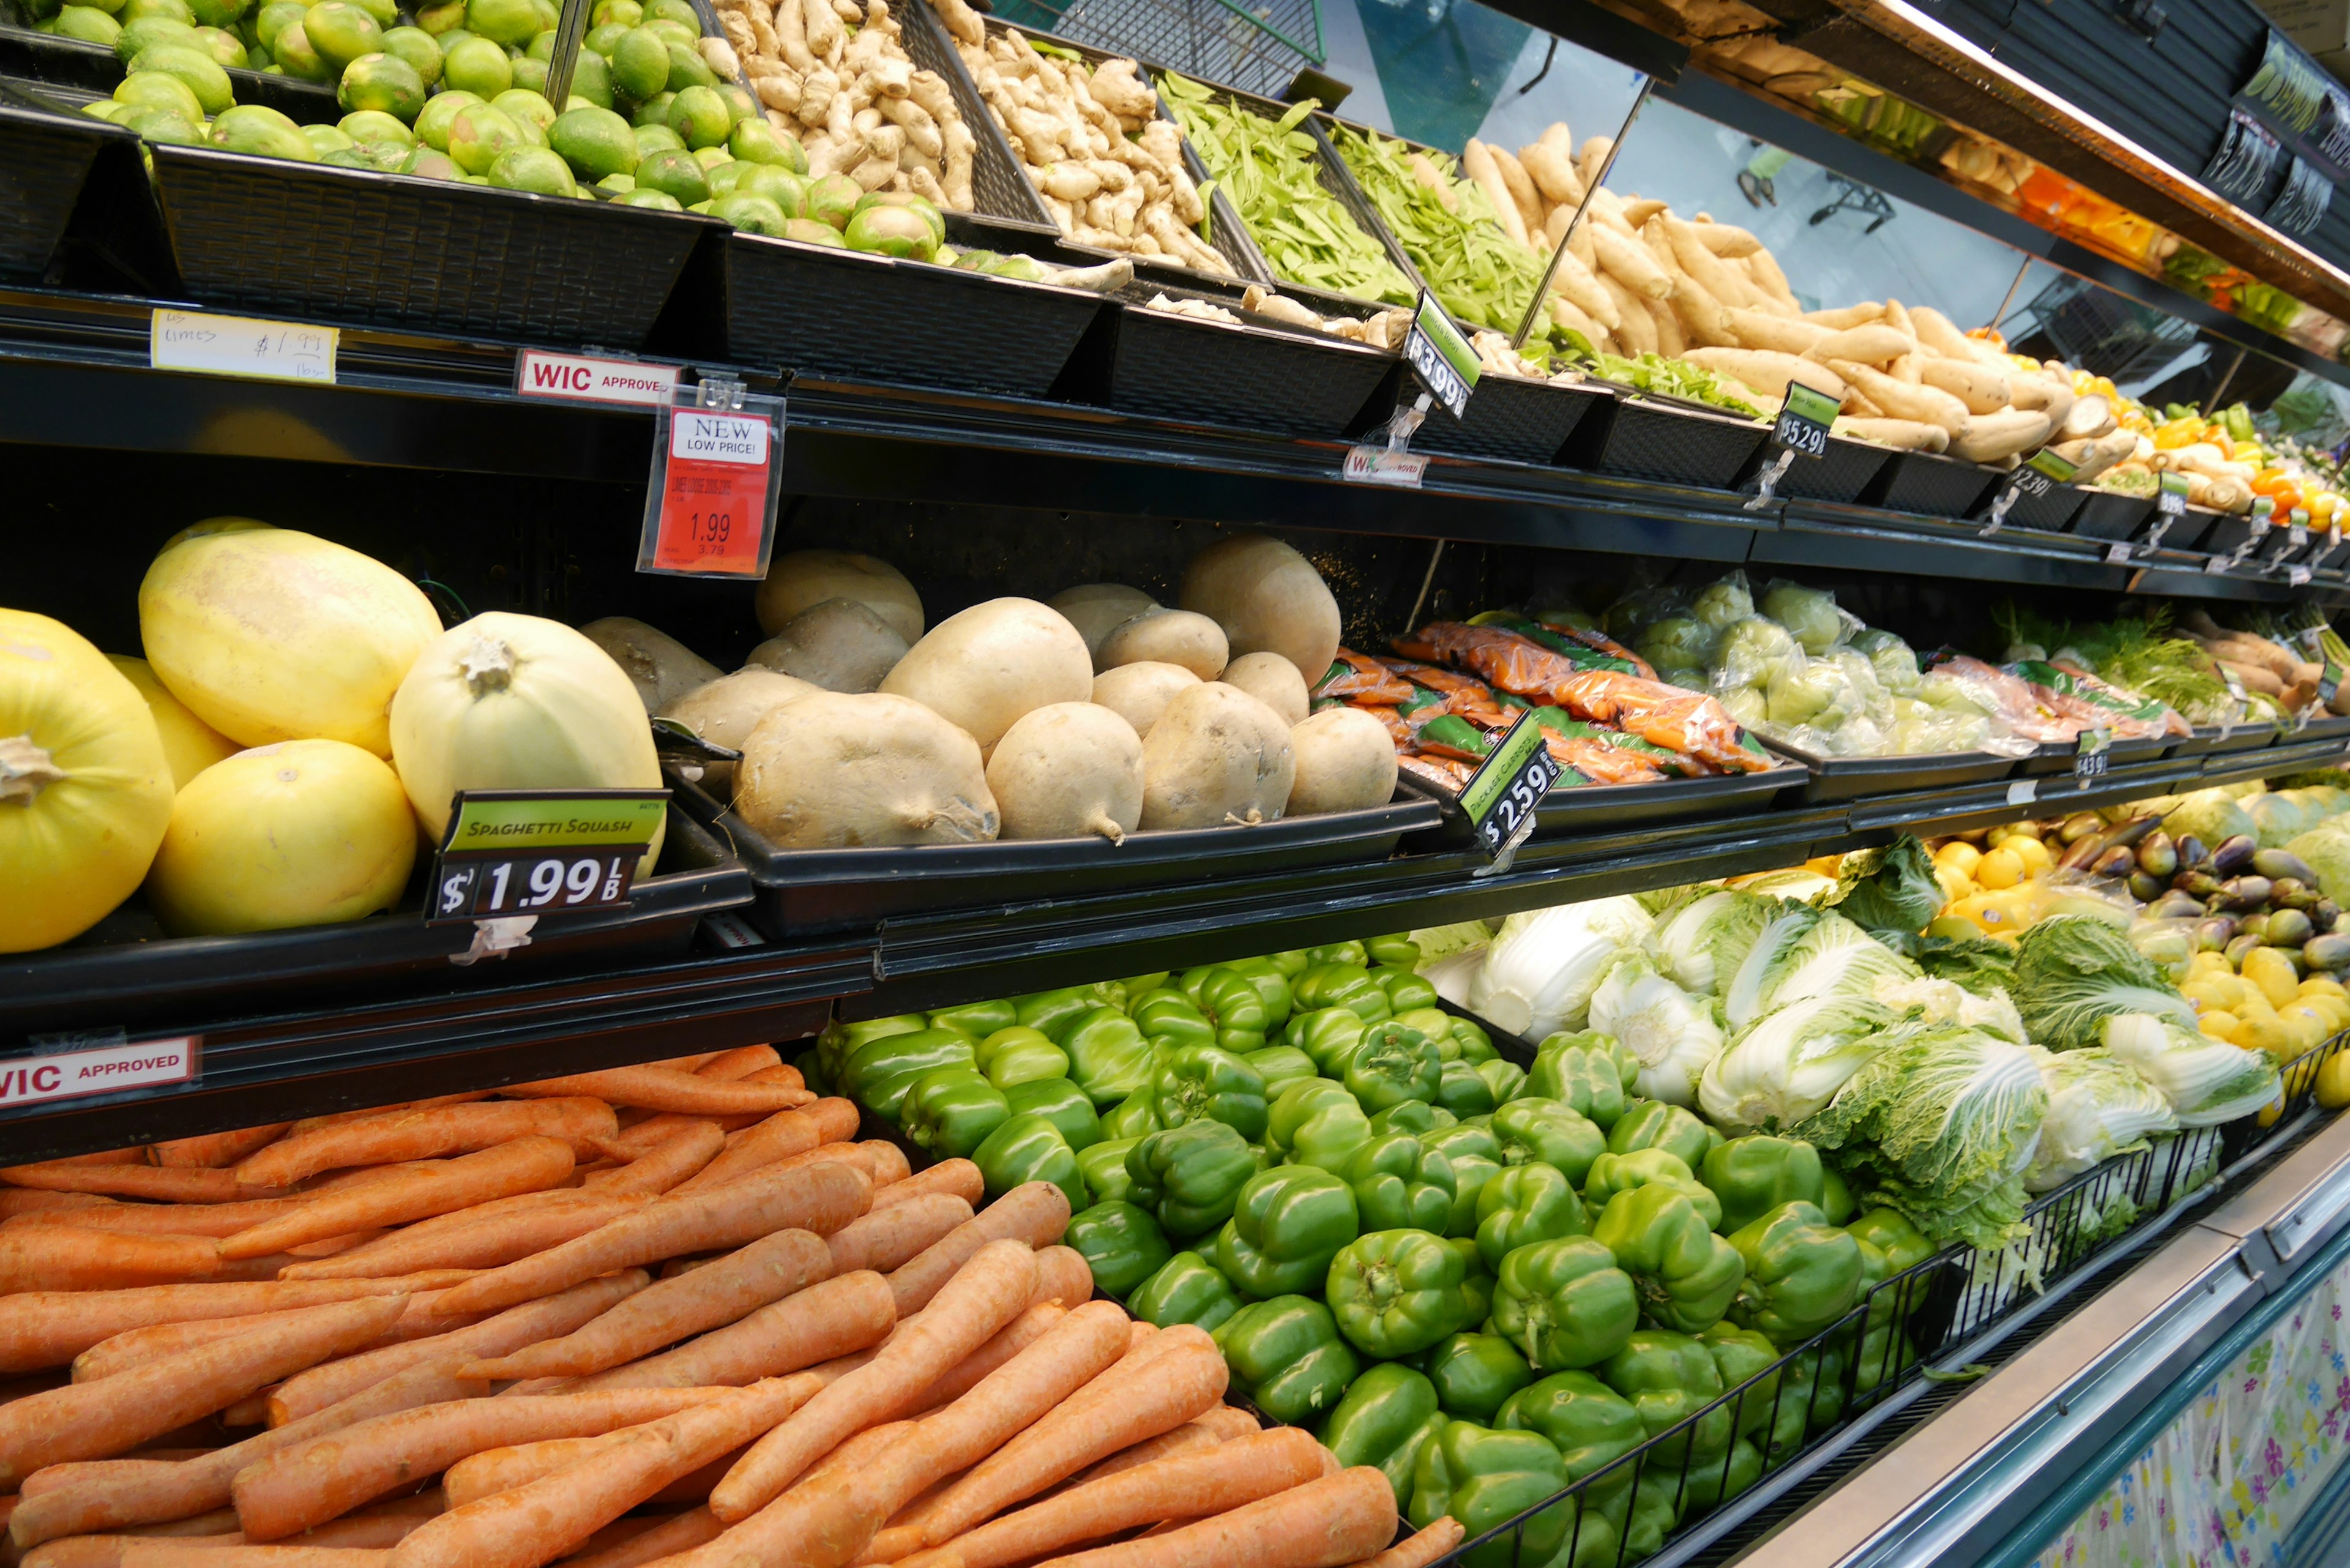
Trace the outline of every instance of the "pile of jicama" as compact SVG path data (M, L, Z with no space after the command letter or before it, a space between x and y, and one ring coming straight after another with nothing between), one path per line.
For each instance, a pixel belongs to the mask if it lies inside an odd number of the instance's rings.
M580 1565L889 1563L981 1568L1045 1558L1108 1568L1233 1561L1320 1568L1378 1558L1397 1533L1393 1493L1378 1469L1344 1470L1310 1438L1223 1407L1225 1362L1205 1333L1129 1323L1061 1238L1070 1210L1057 1187L1032 1182L974 1214L983 1186L970 1161L948 1160L914 1176L892 1144L854 1142L855 1106L813 1096L768 1045L530 1084L0 1170L0 1501L7 1562L42 1568L202 1563L211 1568L525 1568L559 1560ZM1419 1568L1460 1539L1456 1524L1388 1552L1388 1562Z

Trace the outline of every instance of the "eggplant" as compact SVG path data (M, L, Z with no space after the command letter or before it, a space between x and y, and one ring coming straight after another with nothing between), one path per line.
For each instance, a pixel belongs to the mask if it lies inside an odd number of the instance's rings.
M2273 950L2290 964L2297 980L2305 979L2310 971L2301 948L2281 947Z
M2339 906L2331 899L2321 898L2316 903L2304 910L2311 919L2314 930L2319 934L2324 934L2339 929L2341 913Z
M2164 896L2164 887L2160 879L2142 871L2129 872L2126 882L2131 896L2143 903L2150 905L2157 899Z
M2102 819L2095 812L2079 812L2064 819L2057 834L2063 843L2068 846L2101 831L2104 826Z
M2303 958L2311 970L2331 973L2350 966L2350 934L2325 934L2312 937L2300 950Z
M2249 835L2236 835L2224 841L2213 849L2210 858L2210 868L2214 874L2224 878L2235 876L2246 870L2250 866L2258 847L2256 839Z
M2148 835L2137 845L2136 857L2140 869L2157 877L2167 878L2176 874L2179 867L2179 859L2175 843L2168 836L2158 829Z
M2322 894L2316 889L2292 878L2282 878L2272 885L2270 902L2274 907L2308 910L2320 900Z
M2304 913L2296 909L2286 909L2274 911L2265 918L2264 939L2269 946L2285 949L2300 949L2314 934L2312 923Z
M2250 952L2264 945L2258 937L2246 934L2237 936L2227 944L2224 953L2231 967L2241 970L2243 960Z
M2220 894L2236 909L2250 911L2266 905L2273 886L2268 878L2255 875L2246 875L2231 878L2221 884Z
M2196 947L2199 951L2223 952L2238 933L2238 922L2230 916L2216 915L2204 919L2196 928Z
M2201 840L2193 835L2184 835L2176 839L2176 846L2182 867L2202 867L2208 857L2208 852Z
M2201 916L2203 911L2199 902L2183 892L2174 889L2161 893L2145 912L2148 919L2178 919ZM2137 879L2134 876L2132 881L2134 891Z
M2116 845L2107 847L2099 854L2091 868L2095 875L2110 877L2126 877L2136 869L2136 857L2134 850L2128 846Z
M2181 874L2174 885L2190 897L2207 903L2220 894L2221 884L2220 879L2205 869L2196 869Z
M2306 885L2316 885L2320 879L2318 874L2300 858L2281 848L2262 848L2255 851L2251 857L2252 869L2275 880L2292 878Z
M2240 923L2238 929L2240 935L2248 935L2260 939L2265 945L2269 940L2269 916L2264 913L2256 913L2246 916Z
M2158 829L2161 819L2155 815L2145 815L2130 819L2108 830L2105 836L2105 841L2109 845L2126 846L2134 848Z
M2092 834L2067 846L2056 860L2057 868L2082 870L2089 868L2106 848L2103 835Z

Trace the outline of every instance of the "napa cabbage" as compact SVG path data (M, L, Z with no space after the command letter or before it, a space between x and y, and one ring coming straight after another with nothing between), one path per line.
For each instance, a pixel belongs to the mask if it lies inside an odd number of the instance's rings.
M1469 984L1467 1008L1501 1029L1531 1039L1541 1039L1561 1029L1583 1029L1591 998L1619 953L1641 944L1654 922L1635 898L1626 895L1508 916L1486 950L1484 960Z
M1659 968L1686 991L1715 998L1780 906L1775 899L1738 889L1702 885L1683 890L1679 897L1659 912L1648 945Z
M1662 974L1645 953L1632 952L1617 961L1588 1002L1588 1028L1615 1040L1640 1061L1637 1079L1627 1086L1640 1096L1685 1106L1695 1104L1698 1080L1722 1050L1723 1036L1711 999L1693 996Z
M2190 1023L2183 1027L2167 1017L2122 1012L2101 1020L2101 1040L2112 1055L2129 1064L2168 1100L2182 1127L2210 1127L2256 1112L2278 1098L2281 1090L2280 1075L2265 1053L2241 1048L2200 1033Z
M2115 1157L2147 1147L2147 1135L2176 1132L2180 1125L2168 1099L2130 1062L2102 1047L2056 1054L2034 1047L2032 1053L2050 1098L2040 1143L2023 1179L2028 1192L2045 1192Z
M1722 993L1725 1016L1732 1028L1742 1029L1771 1011L1799 1001L1824 996L1870 997L1878 986L1917 978L1918 970L1852 921L1831 910L1800 905L1773 919L1757 939Z
M1884 1032L1897 1021L1896 1011L1874 1000L1830 996L1797 1002L1765 1014L1742 1032L1704 1070L1698 1090L1699 1102L1708 1118L1728 1130L1786 1127L1820 1110L1888 1040Z
M2025 929L2017 941L2016 971L2012 992L2033 1042L2054 1050L2081 1049L2103 1043L2103 1020L2120 1013L2147 1013L2192 1033L2196 1027L2195 1011L2153 964L2136 950L2125 932L2102 920L2084 915L2060 915L2042 919Z
M1857 851L1845 857L1839 867L1838 892L1828 902L1836 912L1872 933L1917 934L1939 914L1946 902L1931 857L1919 839L1904 833L1889 847Z
M2004 991L1994 987L1985 995L1971 992L1953 981L1927 974L1917 978L1880 983L1875 990L1875 999L1887 1006L1909 1012L1929 1023L1956 1023L1984 1030L2020 1045L2031 1043L2018 1009Z

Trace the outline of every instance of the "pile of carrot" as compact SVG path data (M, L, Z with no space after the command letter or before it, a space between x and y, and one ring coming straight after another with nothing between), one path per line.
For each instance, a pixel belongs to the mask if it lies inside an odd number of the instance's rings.
M0 1568L1012 1568L1426 1567L1461 1542L1451 1520L1399 1543L1392 1489L1376 1469L1343 1469L1312 1438L1225 1406L1226 1364L1205 1333L1131 1322L1061 1240L1070 1210L1056 1186L1032 1182L983 1207L977 1168L951 1159L915 1174L894 1144L858 1140L855 1106L814 1096L771 1047L758 1046L0 1170Z

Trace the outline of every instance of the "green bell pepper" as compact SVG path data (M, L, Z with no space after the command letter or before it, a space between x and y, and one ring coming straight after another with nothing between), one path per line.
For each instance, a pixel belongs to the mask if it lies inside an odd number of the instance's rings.
M1628 1454L1647 1439L1648 1432L1632 1404L1587 1371L1573 1370L1549 1374L1511 1396L1498 1413L1494 1424L1503 1429L1537 1431L1558 1449L1569 1481L1588 1476ZM1629 1487L1631 1471L1627 1467L1595 1486L1592 1495L1597 1500Z
M1451 1335L1416 1359L1435 1386L1442 1410L1450 1417L1483 1423L1493 1423L1503 1404L1534 1381L1534 1375L1524 1356L1506 1339L1492 1334L1463 1333Z
M1259 1299L1313 1291L1326 1279L1333 1258L1361 1232L1356 1195L1339 1176L1310 1165L1278 1166L1253 1175L1242 1186L1231 1216L1217 1236L1216 1259L1220 1271L1243 1293Z
M1016 1023L1040 1032L1057 1045L1075 1028L1078 1021L1107 1000L1097 984L1053 990L1015 998Z
M1153 1090L1148 1085L1129 1095L1099 1118L1104 1138L1117 1140L1136 1139L1160 1129Z
M1859 1244L1862 1262L1859 1299L1868 1302L1868 1325L1875 1327L1918 1311L1934 1277L1924 1273L1882 1291L1877 1287L1933 1258L1936 1249L1904 1216L1888 1208L1877 1208L1854 1220L1846 1228Z
M1457 1124L1461 1118L1431 1103L1416 1100L1403 1100L1370 1116L1370 1127L1374 1137L1398 1132L1422 1137Z
M1553 1166L1579 1186L1595 1160L1609 1146L1597 1126L1562 1102L1537 1097L1519 1097L1493 1113L1492 1126L1503 1164L1510 1166L1540 1163Z
M1215 1028L1195 1004L1180 992L1162 989L1147 993L1131 1009L1130 1017L1151 1045L1170 1050L1193 1045L1212 1045L1215 1042Z
M1074 1213L1062 1241L1083 1255L1099 1289L1121 1298L1168 1264L1173 1251L1153 1217L1131 1203L1110 1200Z
M1315 1435L1345 1469L1366 1465L1379 1469L1398 1495L1399 1508L1409 1503L1415 1462L1424 1442L1443 1424L1437 1391L1428 1376L1399 1363L1383 1363L1371 1367L1353 1381Z
M1477 1200L1476 1246L1487 1270L1497 1272L1507 1253L1532 1243L1588 1234L1589 1223L1582 1202L1565 1176L1552 1166L1535 1164L1507 1168L1486 1183Z
M990 1201L1029 1181L1048 1181L1059 1187L1067 1197L1073 1212L1088 1202L1087 1190L1078 1170L1076 1154L1055 1124L1042 1116L1013 1114L979 1145L972 1157L980 1168Z
M1295 1425L1336 1407L1361 1368L1360 1361L1336 1328L1331 1311L1317 1300L1290 1293L1245 1306L1212 1332L1230 1369L1232 1386L1274 1420Z
M1797 1355L1783 1368L1777 1410L1762 1445L1768 1468L1776 1468L1795 1457L1809 1433L1824 1429L1836 1422L1842 1412L1844 1357L1835 1346L1823 1346Z
M1358 941L1347 941L1314 947L1303 950L1306 968L1316 965L1339 963L1364 966L1370 962L1366 943Z
M1440 1083L1441 1064L1435 1044L1415 1031L1392 1022L1368 1026L1346 1069L1345 1085L1367 1111L1375 1114L1407 1101L1433 1102Z
M1742 1391L1733 1402L1733 1427L1740 1436L1750 1436L1773 1425L1783 1377L1774 1369L1783 1352L1762 1334L1724 1320L1695 1336L1712 1357L1725 1391Z
M996 999L932 1011L928 1015L929 1027L955 1029L977 1042L1019 1022L1016 1002L1011 999Z
M1419 944L1406 932L1368 939L1361 944L1366 960L1368 963L1390 966L1407 971L1415 971L1422 956Z
M1152 973L1132 976L1108 984L1123 994L1114 1003L1123 1008L1128 1007L1146 994L1165 985L1170 978L1170 971L1158 971Z
M1343 1085L1320 1077L1287 1085L1273 1103L1268 1111L1266 1147L1271 1158L1336 1171L1342 1169L1354 1152L1370 1138L1369 1124L1357 1103Z
M1361 1042L1367 1027L1359 1016L1347 1008L1329 1008L1294 1015L1285 1034L1285 1044L1304 1051L1323 1076L1342 1079L1349 1062Z
M912 1081L901 1103L901 1124L910 1142L939 1158L968 1158L993 1131L1013 1114L1005 1096L973 1068L948 1067L926 1072Z
M1144 1282L1127 1301L1128 1309L1135 1318L1162 1328L1189 1324L1211 1332L1240 1312L1243 1303L1232 1286L1209 1261L1194 1251L1176 1251L1168 1262Z
M1314 1062L1300 1049L1285 1046L1269 1046L1248 1053L1244 1058L1265 1082L1268 1105L1292 1084L1316 1079L1319 1075Z
M1357 1203L1363 1231L1377 1231L1409 1229L1442 1234L1450 1220L1455 1198L1455 1185L1451 1165L1442 1154L1429 1151L1419 1140L1403 1132L1372 1137L1356 1149L1341 1172Z
M1626 1469L1639 1471L1638 1480L1615 1492L1602 1510L1620 1542L1620 1556L1608 1561L1630 1563L1655 1555L1682 1521L1683 1474L1679 1466L1661 1462L1645 1462Z
M827 1083L837 1088L848 1058L865 1044L890 1035L917 1033L931 1027L922 1014L909 1014L850 1023L832 1022L818 1034L814 1053L816 1065Z
M1319 961L1296 977L1292 986L1295 1005L1299 1012L1315 1012L1333 1007L1349 1008L1366 1025L1386 1023L1395 1012L1386 993L1359 961Z
M1799 1201L1820 1205L1824 1190L1824 1169L1816 1147L1803 1140L1764 1136L1734 1137L1710 1150L1703 1158L1700 1178L1721 1199L1721 1217L1716 1227L1725 1232L1736 1231L1783 1203Z
M1459 1046L1461 1058L1476 1065L1499 1059L1499 1053L1493 1045L1488 1032L1474 1021L1454 1014L1448 1014L1452 1038Z
M1262 961L1294 983L1295 977L1310 966L1312 961L1306 950L1289 950L1263 956Z
M1230 1218L1242 1189L1257 1171L1256 1152L1228 1124L1202 1119L1146 1136L1128 1153L1127 1165L1131 1183L1128 1200L1154 1213L1169 1235L1187 1239L1210 1234Z
M1834 1166L1824 1164L1823 1172L1824 1195L1819 1204L1833 1224L1846 1224L1852 1219L1858 1206L1845 1178Z
M997 1088L1007 1090L1024 1084L1043 1080L1067 1079L1071 1059L1042 1032L1032 1027L1016 1024L993 1033L980 1043L975 1051L975 1065Z
M1452 1033L1452 1015L1433 1005L1398 1012L1392 1022L1412 1029L1424 1035L1438 1046L1440 1058L1448 1062L1461 1059L1460 1046Z
M1558 1451L1543 1437L1531 1431L1495 1430L1459 1419L1448 1421L1422 1445L1415 1466L1412 1495L1405 1515L1414 1528L1423 1530L1449 1513L1471 1539L1541 1505L1565 1489L1566 1478ZM1566 1499L1534 1514L1522 1525L1460 1555L1462 1568L1574 1568L1562 1560L1577 1519L1578 1501ZM1596 1534L1586 1520L1583 1536Z
M1721 1457L1691 1463L1685 1469L1680 1509L1684 1520L1711 1510L1720 1502L1741 1494L1761 1479L1764 1466L1761 1451L1748 1439L1742 1437L1735 1438Z
M1194 1002L1215 1027L1217 1045L1238 1055L1264 1048L1272 1012L1252 977L1226 967L1214 965L1202 975Z
M838 1080L841 1092L894 1126L899 1122L903 1100L913 1081L927 1072L944 1067L975 1068L975 1048L970 1038L953 1030L926 1029L879 1037L859 1047L846 1062Z
M1132 1181L1125 1167L1126 1156L1140 1138L1129 1138L1101 1141L1077 1153L1080 1174L1095 1204L1128 1200Z
M1498 1103L1492 1088L1479 1068L1459 1060L1441 1063L1434 1103L1461 1119L1492 1114Z
M1638 1325L1638 1311L1633 1282L1604 1246L1583 1236L1532 1243L1506 1254L1498 1272L1491 1326L1523 1351L1531 1366L1544 1372L1597 1366L1615 1352Z
M1718 1367L1706 1345L1690 1335L1667 1330L1644 1328L1634 1331L1607 1361L1598 1376L1633 1405L1650 1440L1655 1440L1721 1397L1724 1391ZM1649 1450L1655 1459L1669 1465L1720 1455L1734 1435L1727 1406L1711 1408L1691 1427L1675 1433Z
M1882 1385L1918 1362L1918 1357L1905 1333L1890 1323L1869 1329L1852 1358L1854 1397L1860 1398L1870 1396Z
M1602 1210L1593 1231L1593 1239L1614 1254L1618 1266L1632 1277L1643 1315L1665 1326L1690 1334L1721 1321L1745 1277L1741 1252L1711 1230L1692 1201L1669 1186L1652 1183L1616 1194Z
M1859 1241L1848 1231L1829 1226L1822 1210L1810 1202L1783 1203L1731 1234L1728 1241L1743 1262L1745 1279L1731 1307L1739 1323L1756 1329L1774 1344L1790 1346L1830 1326L1854 1305L1861 1283L1862 1260Z
M1605 1130L1611 1130L1621 1116L1630 1097L1627 1086L1638 1069L1628 1051L1608 1036L1587 1031L1553 1033L1540 1044L1524 1092L1530 1096L1558 1099Z
M1496 1056L1472 1064L1472 1069L1484 1083L1496 1108L1528 1094L1529 1078L1527 1073L1514 1064Z
M1259 957L1231 962L1222 967L1248 977L1255 986L1268 1012L1268 1036L1285 1023L1294 1010L1289 977L1268 958Z
M1370 977L1387 995L1392 1014L1396 1014L1424 1008L1435 1008L1438 994L1433 985L1409 968L1378 965L1367 971Z
M1213 1045L1187 1045L1173 1050L1160 1061L1153 1084L1156 1114L1163 1128L1171 1129L1191 1122L1210 1119L1236 1130L1244 1143L1264 1137L1268 1118L1264 1079L1243 1057Z
M1072 1082L1065 1078L1048 1078L1019 1084L1005 1090L1005 1098L1013 1115L1038 1115L1054 1123L1074 1151L1083 1151L1103 1139L1101 1126L1089 1098Z
M1139 1028L1119 1009L1099 1005L1077 1020L1062 1043L1069 1062L1069 1076L1087 1094L1097 1108L1107 1109L1149 1083L1153 1065L1152 1053Z
M1472 1238L1446 1238L1446 1244L1461 1255L1464 1269L1462 1289L1466 1307L1461 1323L1464 1330L1487 1326L1497 1285L1493 1273L1486 1268Z
M1584 1183L1584 1199L1592 1209L1602 1210L1616 1194L1652 1183L1667 1186L1687 1197L1705 1217L1710 1227L1718 1231L1721 1224L1721 1202L1713 1190L1698 1180L1679 1157L1659 1148L1645 1148L1627 1154L1602 1154L1594 1163Z
M1462 1289L1467 1272L1465 1258L1440 1237L1421 1230L1399 1229L1366 1233L1339 1251L1329 1267L1325 1293L1343 1335L1364 1353L1381 1359L1407 1355L1429 1347L1468 1324L1469 1302Z
M1722 1141L1720 1135L1685 1108L1661 1102L1638 1099L1627 1104L1624 1114L1607 1134L1607 1149L1620 1155L1651 1147L1662 1148L1679 1157L1693 1172L1700 1167L1711 1147Z
M1455 1192L1452 1214L1444 1233L1451 1237L1474 1237L1478 1221L1476 1205L1486 1183L1502 1170L1499 1147L1490 1127L1477 1123L1461 1123L1420 1135L1422 1147L1441 1153L1452 1169Z

